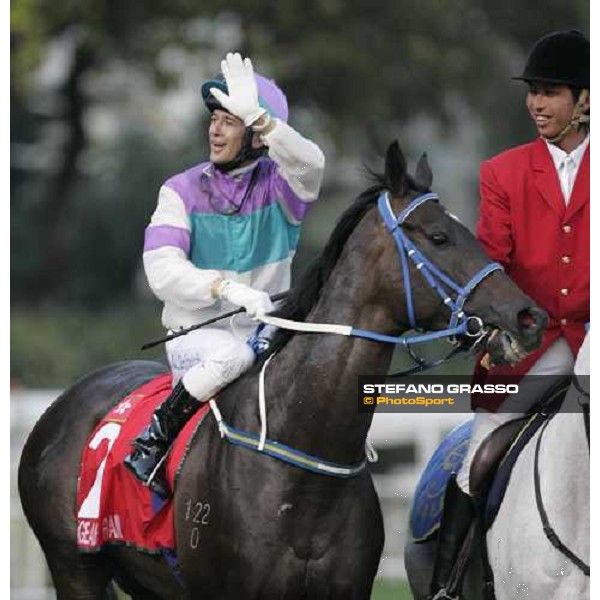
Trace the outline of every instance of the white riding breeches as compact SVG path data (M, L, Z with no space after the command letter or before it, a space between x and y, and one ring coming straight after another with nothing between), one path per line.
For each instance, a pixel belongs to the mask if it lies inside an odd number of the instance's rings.
M193 331L166 343L166 349L167 356L173 375L173 386L181 380L185 388L193 397L203 402L209 400L212 396L229 383L233 381L250 368L254 361L255 355L251 348L242 340L235 336L232 332L222 329L206 329Z
M490 412L483 409L477 409L474 416L472 433L469 448L460 469L457 474L457 483L465 493L470 493L469 478L471 466L478 449L486 438L503 424L521 417L543 397L544 393L563 377L572 373L575 359L565 338L561 337L554 343L547 350L530 369L526 375L519 383L519 394L508 396L501 405L497 412ZM531 375L544 376L535 378L526 378Z

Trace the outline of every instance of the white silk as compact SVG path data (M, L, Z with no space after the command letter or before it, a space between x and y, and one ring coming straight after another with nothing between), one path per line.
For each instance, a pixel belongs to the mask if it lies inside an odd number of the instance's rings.
M317 199L321 184L325 162L324 154L314 142L305 138L285 122L275 118L275 126L269 133L262 135L261 139L267 147L269 157L278 164L280 174L287 182L296 195L305 202L310 202Z
M236 379L252 365L254 360L254 354L252 350L246 343L227 331L218 329L200 329L169 341L166 345L167 356L173 375L173 385L182 380L185 388L193 397L202 402L206 401L226 385Z

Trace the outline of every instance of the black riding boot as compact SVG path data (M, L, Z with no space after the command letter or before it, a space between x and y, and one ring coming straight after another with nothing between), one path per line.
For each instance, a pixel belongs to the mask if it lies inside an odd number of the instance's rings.
M440 527L438 545L431 585L431 593L430 600L459 600L461 596L463 583L470 556L471 544L465 544L470 528L474 524L475 512L475 505L473 499L462 491L456 482L456 475L450 478L445 492L444 507Z
M147 485L162 498L168 498L171 494L166 479L166 463L163 459L166 455L169 448L183 427L200 406L201 403L189 394L180 381L168 396L157 408L151 418L150 425L131 443L135 448L125 460L125 465L136 477Z

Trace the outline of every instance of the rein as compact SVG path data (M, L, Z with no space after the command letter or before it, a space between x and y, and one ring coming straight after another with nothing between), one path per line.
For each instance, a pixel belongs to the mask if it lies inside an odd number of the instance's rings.
M362 338L385 343L403 344L417 363L416 367L395 375L405 375L436 366L462 349L454 348L445 359L428 363L416 356L410 348L410 344L428 342L436 339L449 338L462 334L477 338L476 344L487 334L480 318L465 315L463 307L472 292L483 280L497 270L504 270L499 263L490 263L478 271L464 286L460 286L431 262L402 231L401 226L412 212L427 201L439 201L437 194L427 193L417 197L396 217L390 205L389 192L383 192L378 199L378 209L387 228L395 239L401 261L409 321L412 329L418 329L413 303L408 262L409 257L428 283L438 294L451 311L448 327L444 330L414 335L391 336L343 325L329 324L305 323L264 315L257 318L264 323L293 331L316 333L328 333ZM366 468L367 460L355 465L345 465L328 462L294 449L278 442L266 438L267 427L266 406L264 390L264 378L267 365L274 356L273 353L262 366L259 382L259 409L261 425L261 436L237 429L225 423L214 400L209 401L221 436L234 445L240 445L254 451L264 453L300 468L325 475L347 478L360 474ZM448 287L456 293L456 298L452 299ZM469 325L475 323L476 331L471 331Z
M588 452L590 448L590 404L589 397L590 399L590 393L583 389L576 375L573 375L572 379L572 383L576 389L583 398L587 398L588 400L581 401L581 396L578 403L581 406L584 418L584 422L588 447Z
M141 350L145 350L179 337L196 330L224 319L232 317L245 311L244 307L239 308L207 320L203 322L189 327L181 329L160 339L146 343L141 348ZM275 302L286 298L289 292L286 291L270 296L270 299Z
M542 439L547 427L552 419L557 413L553 413L546 421L542 427L536 445L534 463L534 485L536 504L542 523L544 533L551 544L560 552L568 558L588 577L590 576L590 566L581 559L562 542L550 523L543 501L540 484L539 461L539 457Z

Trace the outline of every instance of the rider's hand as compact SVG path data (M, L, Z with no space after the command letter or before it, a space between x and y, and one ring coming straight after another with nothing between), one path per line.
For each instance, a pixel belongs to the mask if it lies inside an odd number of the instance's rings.
M250 126L267 112L259 106L258 97L258 91L252 64L248 57L243 60L239 53L228 53L220 66L227 85L228 95L216 88L211 88L210 91L222 107L245 122L245 126Z
M248 315L253 318L273 311L274 307L268 294L262 291L254 289L246 285L229 280L223 280L219 285L216 291L217 297L224 299L238 306L244 307Z

